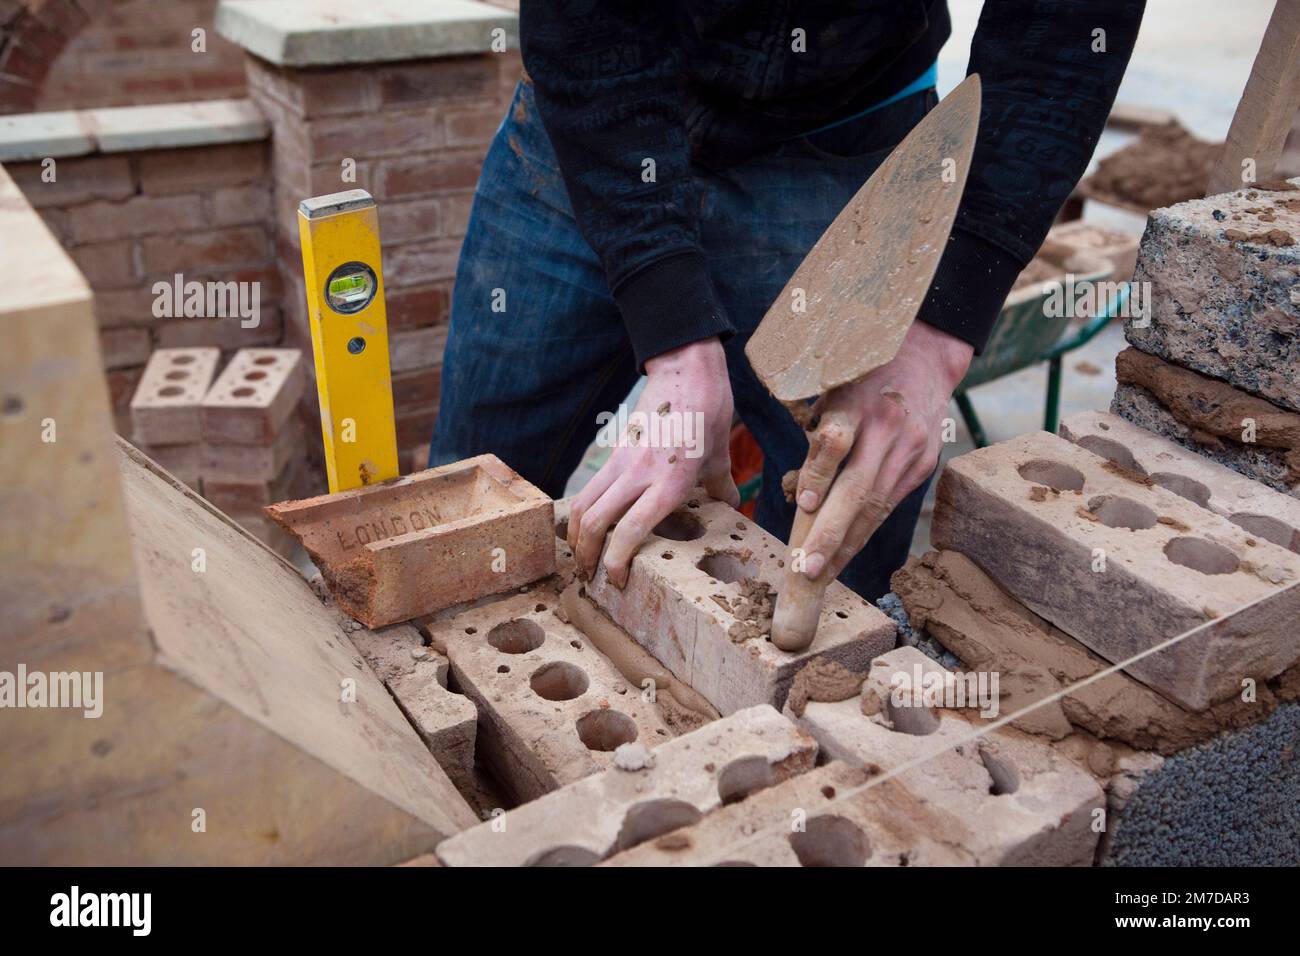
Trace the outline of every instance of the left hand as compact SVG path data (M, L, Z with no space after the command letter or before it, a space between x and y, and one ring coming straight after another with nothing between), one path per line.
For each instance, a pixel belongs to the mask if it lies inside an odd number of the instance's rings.
M925 480L937 464L941 443L941 431L951 395L964 376L974 353L971 344L918 321L913 324L894 359L857 382L835 389L823 396L814 407L821 419L817 429L809 435L810 449L797 484L796 503L801 510L817 513L804 543L803 572L812 580L827 572L833 580L860 550L898 503Z

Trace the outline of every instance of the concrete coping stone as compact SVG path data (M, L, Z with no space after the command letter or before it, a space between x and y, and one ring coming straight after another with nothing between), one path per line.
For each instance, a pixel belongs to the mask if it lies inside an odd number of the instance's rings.
M0 117L0 162L16 162L81 156L97 153L112 153L257 141L270 137L270 127L264 116L249 99L220 100L21 114Z
M491 52L496 38L504 38L506 48L518 47L518 14L475 0L368 0L361 2L338 0L222 0L216 12L216 32L257 57L283 67L320 67L347 64L437 58Z

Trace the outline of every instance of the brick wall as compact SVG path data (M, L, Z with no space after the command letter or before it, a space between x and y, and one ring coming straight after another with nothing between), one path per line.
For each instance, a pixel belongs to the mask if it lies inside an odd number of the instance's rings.
M0 114L38 110L86 109L94 107L243 97L244 93L243 51L219 36L211 28L217 0L0 0ZM202 52L192 50L193 29L204 28L206 49Z
M410 451L428 441L437 412L440 367L455 268L483 155L506 107L521 70L516 52L349 68L284 71L251 56L248 60L248 94L272 122L274 145L274 224L277 252L285 282L285 343L310 349L296 217L296 205L301 198L353 188L367 189L378 201L399 448L406 462ZM343 160L355 161L356 182L342 179Z
M242 143L57 159L54 182L43 181L41 163L6 163L6 169L74 259L93 288L104 357L120 431L127 433L125 418L132 391L153 348L214 344L227 351L246 346L276 344L282 339L281 282L276 267L270 227L269 142ZM260 325L242 329L239 317L215 318L155 317L153 285L159 281L171 282L178 272L188 281L259 282Z

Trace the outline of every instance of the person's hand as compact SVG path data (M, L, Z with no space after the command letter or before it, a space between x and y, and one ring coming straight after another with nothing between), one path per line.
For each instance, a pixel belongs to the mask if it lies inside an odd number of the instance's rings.
M610 581L621 589L626 583L631 558L652 528L689 498L697 483L711 496L738 507L740 497L731 476L729 438L734 408L723 347L715 336L664 353L646 362L647 384L609 460L572 501L566 538L581 572L593 577L609 529L614 526L603 559Z
M941 444L941 431L951 395L964 376L973 354L972 345L923 323L914 322L894 359L855 383L832 390L813 407L820 419L816 430L809 434L809 454L799 474L795 498L798 508L816 515L803 546L802 572L811 580L828 571L832 580L861 549L893 509L931 473L937 463Z

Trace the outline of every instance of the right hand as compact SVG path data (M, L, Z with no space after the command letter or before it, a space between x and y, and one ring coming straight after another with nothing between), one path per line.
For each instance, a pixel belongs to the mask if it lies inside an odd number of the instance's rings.
M610 581L618 588L625 586L633 554L657 524L688 500L697 483L711 496L738 507L740 495L731 477L729 441L734 408L723 347L717 336L680 346L646 362L647 383L634 411L642 413L646 421L657 415L662 423L682 426L672 429L680 442L675 446L661 439L651 448L651 434L621 435L608 461L573 500L568 521L567 541L581 572L593 577L604 545L604 562ZM613 527L613 533L605 547L606 534Z

